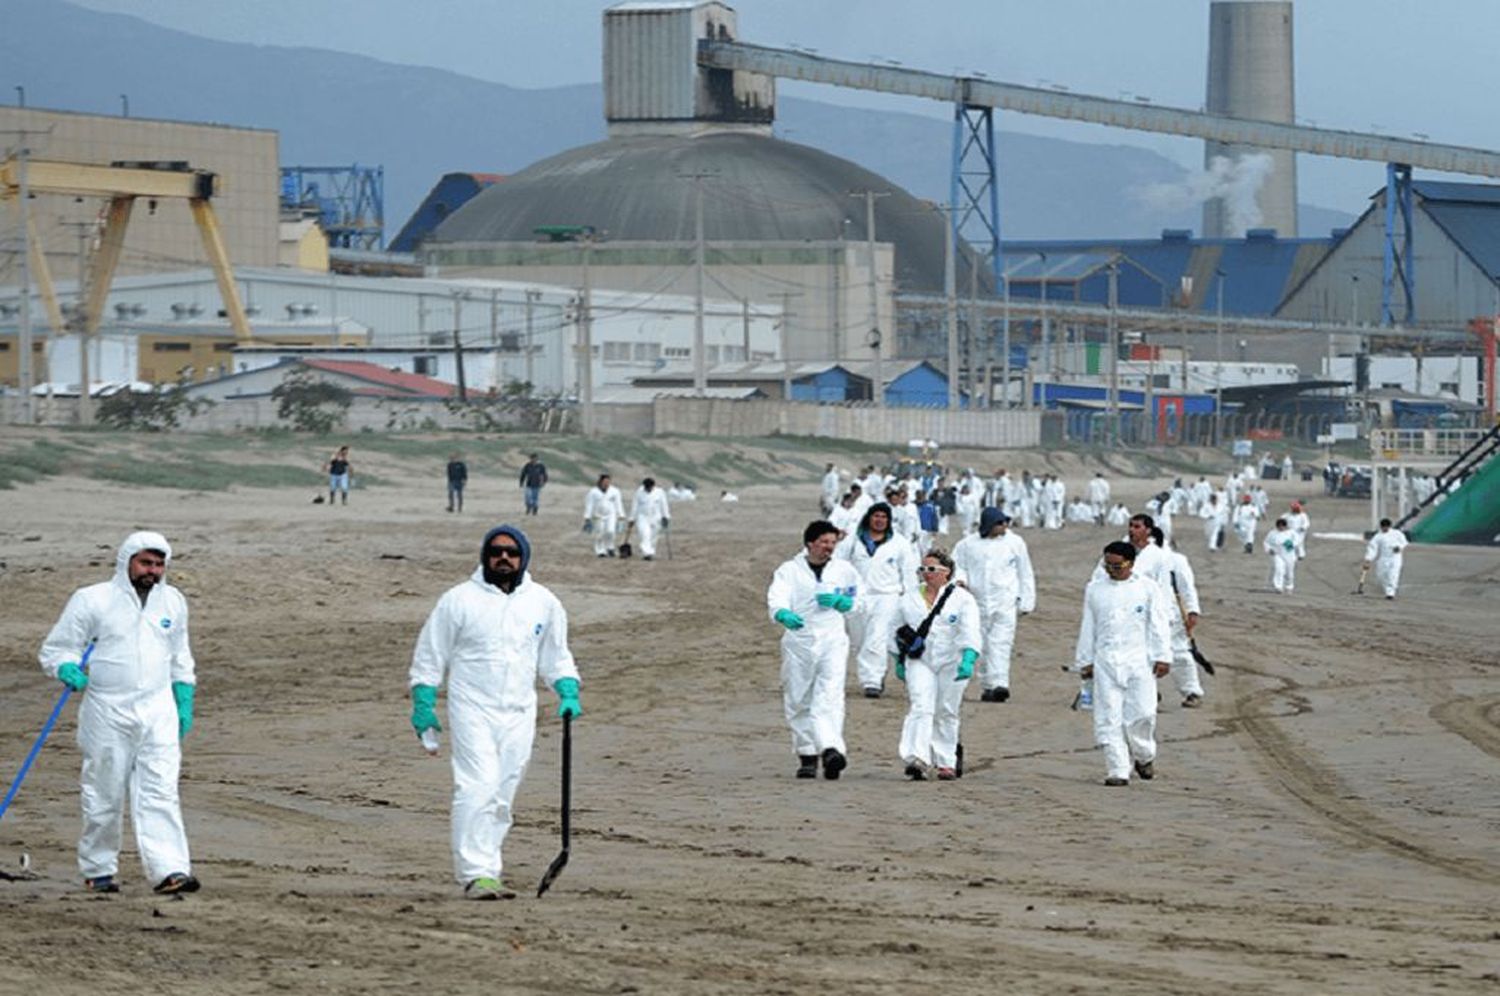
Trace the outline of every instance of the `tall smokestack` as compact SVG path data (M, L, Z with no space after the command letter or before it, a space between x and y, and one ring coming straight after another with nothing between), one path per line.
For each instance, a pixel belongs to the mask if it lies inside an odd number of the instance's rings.
M1211 113L1290 124L1295 124L1292 7L1290 0L1215 0L1210 9L1210 39L1206 109ZM1205 201L1203 228L1205 237L1238 237L1246 227L1274 227L1281 237L1296 236L1297 191L1295 154L1287 150L1263 150L1250 146L1207 142L1204 164L1212 172L1243 176L1251 182L1265 173L1251 205L1247 196L1237 208L1230 195ZM1269 168L1235 168L1234 163L1252 156L1269 157Z

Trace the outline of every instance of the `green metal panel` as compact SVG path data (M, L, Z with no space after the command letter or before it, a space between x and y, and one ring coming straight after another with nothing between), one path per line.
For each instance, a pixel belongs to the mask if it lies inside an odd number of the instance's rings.
M1414 542L1492 545L1500 531L1500 457L1492 457L1458 489L1420 519L1408 532Z
M1101 373L1102 343L1086 343L1086 373L1096 375Z

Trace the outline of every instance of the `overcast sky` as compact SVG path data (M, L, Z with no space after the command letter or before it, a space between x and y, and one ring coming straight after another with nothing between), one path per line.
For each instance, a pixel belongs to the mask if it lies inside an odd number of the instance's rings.
M1197 109L1204 103L1209 0L736 0L741 39L777 47L795 43L841 59L896 59L906 66L940 72L979 71L1004 82L1061 84L1078 93L1149 98L1159 104ZM1488 0L1295 0L1294 27L1297 115L1307 123L1407 137L1423 133L1436 142L1500 149L1495 97L1500 90L1500 1ZM600 81L602 1L581 0L75 0L95 9L126 13L194 34L253 43L333 49L400 63L434 66L509 85L536 88ZM1300 200L1357 213L1385 175L1380 165L1305 156L1299 156ZM1001 128L1093 142L1147 146L1194 168L1202 165L1202 143L1006 113L996 118ZM931 102L867 94L808 84L778 84L782 94L946 116L949 109Z

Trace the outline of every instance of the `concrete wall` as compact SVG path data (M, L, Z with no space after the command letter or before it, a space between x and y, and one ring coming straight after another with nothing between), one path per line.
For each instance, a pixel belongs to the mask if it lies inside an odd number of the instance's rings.
M1037 447L1042 441L1042 413L1035 411L950 411L946 409L876 408L869 405L830 405L772 400L739 401L691 398L659 398L654 400L654 432L659 435L688 435L738 437L761 437L777 435L814 436L857 440L873 444L904 447L911 438L935 439L942 445L1004 449Z

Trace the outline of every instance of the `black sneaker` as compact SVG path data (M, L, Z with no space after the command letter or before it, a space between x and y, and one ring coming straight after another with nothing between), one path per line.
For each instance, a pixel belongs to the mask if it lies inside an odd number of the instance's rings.
M818 769L818 755L799 755L799 766L794 777L801 779L812 779L816 778Z
M841 772L847 765L847 759L844 754L832 747L823 750L821 757L825 780L837 780Z
M922 766L914 762L909 764L905 768L905 774L910 780L917 781L926 780L926 775Z
M1129 785L1129 780L1125 778L1109 777L1104 780L1104 785L1111 787L1123 787Z
M112 875L104 875L84 879L84 888L90 892L112 894L120 892L120 888Z
M1001 703L1008 701L1010 693L1007 687L997 687L992 689L988 689L983 692L981 696L982 701Z
M178 872L174 872L166 877L153 888L154 893L162 895L168 895L197 892L201 885L198 880L189 874Z
M955 753L956 755L956 762L954 766L955 778L962 778L964 767L964 746L960 743L956 745Z
M1152 761L1136 761L1134 764L1134 769L1138 776L1144 780L1150 780L1154 778L1154 765Z
M863 694L865 698L873 699L877 699L881 697L882 693L881 688L874 686L865 686L863 689Z

